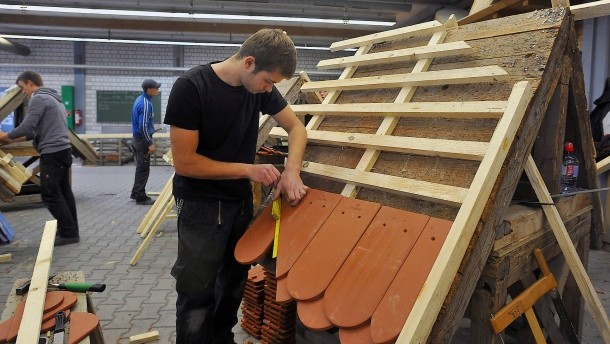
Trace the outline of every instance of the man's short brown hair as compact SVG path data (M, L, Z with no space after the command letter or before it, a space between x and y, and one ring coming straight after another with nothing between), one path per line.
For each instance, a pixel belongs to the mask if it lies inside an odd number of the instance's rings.
M285 77L289 78L293 76L296 68L296 49L293 42L283 30L279 29L267 29L260 30L248 38L242 45L235 56L240 59L250 56L255 57L255 73L260 71L273 72L277 71Z
M20 80L21 81L25 83L28 81L30 81L34 84L39 87L43 87L43 81L41 75L35 72L31 71L25 71L20 74L17 79L16 82L17 84Z

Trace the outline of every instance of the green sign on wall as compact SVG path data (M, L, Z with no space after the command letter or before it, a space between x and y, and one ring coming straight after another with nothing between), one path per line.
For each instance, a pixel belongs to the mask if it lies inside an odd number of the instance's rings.
M96 91L97 105L97 122L104 123L112 122L119 123L131 123L131 117L133 104L135 100L142 92L134 91L101 91ZM158 96L152 98L154 113L154 123L161 123L161 91Z

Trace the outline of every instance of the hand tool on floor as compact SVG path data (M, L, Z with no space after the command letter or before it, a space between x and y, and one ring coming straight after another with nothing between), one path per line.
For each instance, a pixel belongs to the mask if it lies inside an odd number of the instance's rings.
M280 221L281 211L281 198L279 198L273 201L273 202L271 214L272 216L276 221L275 228L273 245L272 258L276 258L277 257L277 253L279 242Z
M537 344L546 343L545 337L533 311L533 306L545 293L550 292L557 311L561 319L561 323L568 327L567 331L568 337L571 344L576 344L580 343L577 335L572 324L568 319L557 289L557 283L548 266L540 249L536 247L534 254L542 273L542 277L516 297L491 318L491 323L494 333L498 334L524 313L533 333ZM556 302L562 304L558 307Z
M63 344L64 342L64 333L65 317L65 313L62 311L60 311L56 313L55 318L56 323L54 331L53 339L53 343L56 344Z

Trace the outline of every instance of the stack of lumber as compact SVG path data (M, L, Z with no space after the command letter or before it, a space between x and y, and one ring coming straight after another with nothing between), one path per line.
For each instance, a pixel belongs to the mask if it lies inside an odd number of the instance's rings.
M20 191L23 184L32 177L32 172L24 167L23 165L17 162L13 161L13 156L0 151L0 182L2 183L0 186L0 198L5 201L9 201L13 196L19 194Z
M249 334L257 339L261 339L261 331L263 324L263 311L265 294L264 291L265 284L264 273L262 266L258 266L251 269L248 273L248 278L246 284L243 302L241 307L243 316L241 323L242 328Z

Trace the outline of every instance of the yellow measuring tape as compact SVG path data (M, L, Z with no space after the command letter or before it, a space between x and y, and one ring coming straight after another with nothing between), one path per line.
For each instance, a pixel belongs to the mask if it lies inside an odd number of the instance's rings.
M272 216L276 221L274 236L273 249L272 254L272 258L276 258L277 257L277 253L279 241L280 222L281 208L281 198L277 198L279 199L273 201L271 214Z

